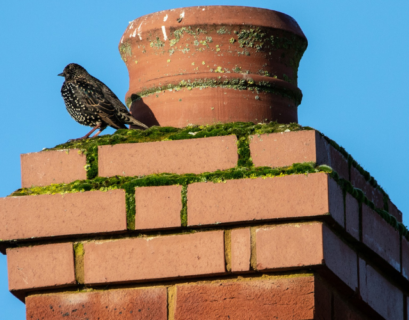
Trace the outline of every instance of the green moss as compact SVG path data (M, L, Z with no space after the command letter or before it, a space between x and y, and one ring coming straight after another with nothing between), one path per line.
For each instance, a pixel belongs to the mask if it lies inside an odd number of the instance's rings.
M164 47L165 43L162 41L161 41L159 37L156 37L156 40L150 42L150 47L156 48L160 48Z
M125 62L127 61L127 58L132 56L132 49L130 43L126 42L122 44L119 49L122 60Z
M384 195L385 208L376 208L374 204L366 198L362 190L354 188L349 181L341 179L330 167L323 165L316 167L310 164L295 164L291 167L274 169L270 168L254 168L250 155L249 142L250 136L289 131L314 130L310 127L303 127L295 123L289 124L280 124L275 122L260 124L238 122L234 123L218 124L203 126L189 126L185 128L159 127L152 127L145 131L120 129L111 135L105 135L95 138L65 143L46 150L79 149L87 156L87 180L73 182L69 184L54 184L44 187L21 188L10 195L18 196L91 191L94 190L105 191L117 189L124 189L126 193L127 221L129 230L135 230L135 188L146 186L177 185L183 185L182 199L183 207L181 213L182 226L186 225L186 189L189 183L209 181L214 182L221 182L225 180L260 177L271 177L279 175L296 174L312 172L324 172L331 173L332 177L341 185L344 191L349 193L361 203L365 203L372 208L390 224L409 240L409 234L406 227L388 213L388 204L389 197L377 183L375 179L367 172L340 146L332 140L323 135L326 140L347 159L349 164L357 169L373 187L378 188ZM166 173L141 177L119 177L105 178L97 177L98 167L98 145L111 145L127 143L137 143L170 140L192 139L227 135L236 135L238 143L238 163L236 168L224 171L219 171L197 175L193 174L178 175ZM236 80L235 84L240 85L241 81ZM189 85L186 81L180 85ZM250 78L248 81L253 82Z
M364 170L362 166L358 164L359 163L355 160L353 158L344 148L340 146L333 140L324 135L325 134L320 133L332 147L338 151L347 159L350 171L353 166L358 172L359 172L370 185L376 189L377 189L383 194L384 200L384 210L389 211L389 205L388 203L390 199L388 194L385 191L378 183L375 179L376 178L372 177L368 171ZM313 129L308 127L304 127L304 129Z
M189 34L195 37L195 40L198 35L208 33L204 30L199 28L196 28L194 31L191 26L188 27L184 27L174 30L173 33L174 38L173 39L169 39L170 41L170 45L171 47L176 45L180 40L183 36L185 34Z
M184 88L198 88L202 89L212 87L218 87L236 90L247 90L259 92L271 93L288 98L294 101L296 105L300 105L302 98L302 94L279 86L275 83L264 81L256 83L251 79L243 79L239 78L227 79L209 79L196 79L193 81L188 80L188 81L183 80L177 84L169 84L165 86L154 87L146 89L133 95L132 101L154 94L168 90L173 90L178 91ZM224 72L221 66L220 66L215 69L216 73ZM237 70L242 71L237 67L232 71Z
M197 182L209 182L218 183L233 179L254 178L260 177L269 178L280 176L296 174L305 174L323 171L312 163L295 164L288 167L280 168L261 167L257 168L239 167L222 171L209 172L200 174L183 174L183 175L164 173L140 177L119 177L103 178L99 177L91 180L77 181L67 184L57 184L45 187L26 188L17 190L10 196L15 196L36 195L54 193L68 193L97 190L102 191L117 189L124 189L126 194L126 206L128 230L135 230L135 188L139 187L156 186L179 185L183 185L182 198L183 205L181 213L181 220L182 226L187 226L187 185Z
M183 185L182 190L181 196L182 200L182 205L181 214L181 226L183 227L187 227L187 185Z
M84 255L85 253L83 243L74 243L74 259L75 275L77 283L82 284L84 284Z
M255 28L257 29L241 30L238 34L238 42L240 47L242 48L247 47L251 48L255 47L259 52L263 47L264 43L264 38L266 34L265 32L262 32L260 28Z
M216 31L218 35L219 34L225 34L229 32L229 30L225 27L224 26L222 27L218 30Z
M359 202L360 208L362 204L366 204L368 206L378 214L389 224L400 233L400 235L404 237L409 241L409 232L406 226L402 223L398 222L396 218L385 210L376 207L374 203L367 198L361 189L354 188L350 182L344 179L340 178L338 174L334 171L330 173L330 174L333 179L339 184L344 192L347 192L353 196ZM322 166L318 167L319 170Z

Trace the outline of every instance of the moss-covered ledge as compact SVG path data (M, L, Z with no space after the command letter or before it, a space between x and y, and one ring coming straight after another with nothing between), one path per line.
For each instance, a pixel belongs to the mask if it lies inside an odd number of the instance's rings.
M43 187L22 188L14 192L9 196L24 196L48 194L57 194L72 193L90 191L106 191L118 189L124 189L126 194L126 205L128 229L135 230L135 187L159 186L178 185L183 186L182 195L181 226L187 226L187 185L198 182L207 182L220 183L227 180L262 177L267 178L297 174L306 174L320 172L324 172L328 173L332 172L330 167L324 165L318 166L314 163L296 163L290 166L279 168L261 167L255 168L237 167L229 170L210 172L199 174L186 174L180 175L176 174L164 173L138 177L127 177L117 176L109 178L97 177L93 179L83 180L78 180L68 184L53 184Z
M350 182L339 178L336 172L332 172L332 168L322 169L327 166L318 167L314 164L298 164L285 168L255 168L251 158L249 146L249 135L256 135L294 131L311 130L315 129L294 123L288 124L282 124L274 122L260 124L237 122L231 123L202 126L191 125L184 128L164 127L153 126L147 130L131 130L121 129L112 134L84 140L68 142L43 150L80 149L87 157L87 180L74 182L67 184L52 185L44 187L34 187L27 189L19 189L10 196L48 194L97 190L103 191L121 188L126 190L127 197L128 225L132 231L134 227L134 221L131 213L134 207L134 188L140 186L153 186L178 184L184 186L184 191L188 183L204 181L211 181L216 182L231 179L284 175L297 173L330 172L333 177L343 188L347 192L354 196L361 203L365 203L376 211L390 224L395 228L400 230L401 234L408 238L406 227L388 213L388 203L389 197L372 176L360 166L346 150L331 139L320 133L326 140L348 160L349 167L355 167L370 185L381 191L384 196L385 208L377 208L363 193L360 189L355 189ZM172 140L193 139L207 137L237 135L239 160L236 168L229 170L197 175L178 175L165 173L143 177L121 177L105 178L97 177L98 171L98 145L111 145L129 143L137 143ZM181 213L182 219L182 226L185 219L186 205L184 205ZM182 197L182 202L186 204L186 200Z
M153 126L147 130L131 130L123 129L117 130L113 135L105 135L95 138L77 141L68 142L52 148L45 149L44 151L67 149L80 149L86 155L87 161L87 178L92 179L96 177L98 173L98 146L105 145L111 145L129 143L137 143L173 140L194 139L199 138L232 135L236 135L238 140L238 149L239 157L238 166L252 167L253 165L250 155L248 136L255 134L274 133L288 131L296 131L303 130L305 128L295 123L287 124L281 124L274 122L266 124L255 124L251 123L235 122L236 123L219 124L204 126L188 126L184 128L164 127Z
M239 157L238 166L251 167L253 166L252 160L250 156L249 143L248 139L249 135L292 131L309 130L317 130L307 126L302 126L296 123L286 124L280 124L276 122L262 124L237 122L233 123L218 124L203 126L188 126L184 128L164 127L154 126L145 131L120 129L111 135L105 135L95 138L84 140L70 142L58 145L53 148L48 148L43 151L67 149L82 149L87 159L87 175L88 179L92 179L96 177L98 172L98 145L112 145L124 143L134 143L201 138L205 137L224 136L233 134L237 136ZM358 163L345 149L323 134L320 133L327 141L331 145L343 155L348 161L349 167L355 167L369 184L381 191L385 198L385 200L389 200L389 196L371 175L365 170ZM385 205L384 209L388 210L388 201L384 201Z
M309 174L321 172L328 173L340 186L343 191L345 200L347 192L359 202L360 208L363 203L369 206L404 237L409 241L409 231L405 225L397 221L395 217L384 210L376 207L374 203L370 201L360 189L354 188L350 182L342 178L330 167L326 165L317 165L314 163L296 163L290 166L280 168L260 167L255 168L237 167L229 170L210 172L199 174L185 174L181 175L175 174L165 173L139 177L127 177L117 176L109 178L97 177L93 179L83 180L78 180L68 184L54 184L43 187L35 187L19 189L9 196L23 196L47 194L59 194L92 191L106 191L118 189L124 189L126 194L127 225L129 230L135 230L135 187L179 185L183 186L181 196L182 205L181 214L181 227L187 227L187 185L198 182L206 182L221 183L228 180L252 178L271 178L297 174Z

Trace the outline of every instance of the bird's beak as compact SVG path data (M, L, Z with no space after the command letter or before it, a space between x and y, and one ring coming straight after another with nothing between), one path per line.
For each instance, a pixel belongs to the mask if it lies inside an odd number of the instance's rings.
M57 75L60 76L64 77L64 73L60 73L60 74Z

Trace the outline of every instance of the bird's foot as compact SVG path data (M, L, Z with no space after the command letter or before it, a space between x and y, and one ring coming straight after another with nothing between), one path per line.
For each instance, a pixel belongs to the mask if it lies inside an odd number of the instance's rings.
M88 136L85 136L80 138L74 139L70 139L66 142L72 142L82 140L89 138Z

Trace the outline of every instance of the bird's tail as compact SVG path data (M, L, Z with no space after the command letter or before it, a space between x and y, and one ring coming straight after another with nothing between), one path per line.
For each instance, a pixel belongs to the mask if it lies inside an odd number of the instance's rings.
M135 125L141 127L145 129L146 129L150 128L141 122L135 119L132 115L128 115L127 120L126 118L126 123L131 125Z

